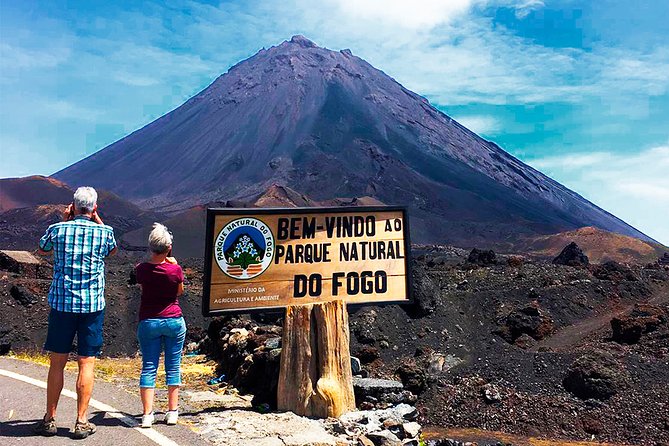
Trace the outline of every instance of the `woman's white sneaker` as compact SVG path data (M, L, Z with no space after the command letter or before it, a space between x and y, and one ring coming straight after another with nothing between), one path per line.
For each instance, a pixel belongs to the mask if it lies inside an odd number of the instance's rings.
M154 423L155 417L153 411L152 413L143 415L142 417L141 426L143 428L151 428L153 423Z
M165 417L165 423L169 425L175 425L177 424L178 416L178 410L173 410L171 411L167 411Z

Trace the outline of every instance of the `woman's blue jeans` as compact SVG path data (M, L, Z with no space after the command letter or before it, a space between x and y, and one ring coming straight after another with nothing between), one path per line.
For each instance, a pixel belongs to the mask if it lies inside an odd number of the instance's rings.
M146 319L139 322L137 334L142 354L143 363L140 378L140 388L154 388L157 372L161 351L164 346L165 357L166 385L171 386L177 386L181 384L181 356L186 333L186 326L183 317L176 318L158 318Z

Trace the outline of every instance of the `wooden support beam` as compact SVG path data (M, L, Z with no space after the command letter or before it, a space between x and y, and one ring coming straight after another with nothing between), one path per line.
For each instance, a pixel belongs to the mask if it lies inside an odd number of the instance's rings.
M355 409L349 346L350 338L348 324L348 314L344 303L340 300L330 302L287 307L283 330L282 350L278 388L277 403L280 410L291 411L299 415L323 418L336 417Z

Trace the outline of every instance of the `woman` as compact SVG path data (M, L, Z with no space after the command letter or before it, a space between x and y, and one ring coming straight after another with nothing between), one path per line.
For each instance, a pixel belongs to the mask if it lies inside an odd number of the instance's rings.
M177 297L184 293L184 280L183 271L174 258L170 256L172 245L172 236L165 226L155 222L148 241L151 257L149 261L137 265L135 269L137 281L141 286L142 291L137 334L143 361L140 379L140 392L143 408L142 427L151 427L154 421L153 404L157 370L162 347L164 345L165 359L166 383L168 387L168 411L165 416L165 422L170 425L176 424L178 416L178 394L181 381L180 363L186 328Z

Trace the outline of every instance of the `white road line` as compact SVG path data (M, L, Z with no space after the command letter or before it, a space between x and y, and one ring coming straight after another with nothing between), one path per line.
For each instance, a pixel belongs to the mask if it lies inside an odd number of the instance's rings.
M134 418L127 415L115 408L92 398L91 397L89 406L105 412L112 417L117 419L126 425L134 429L160 446L179 446L177 443L155 430L138 427L139 423ZM27 383L41 388L46 389L48 383L36 379L13 372L2 369L0 369L0 375ZM77 396L75 392L64 388L61 395L77 400Z

